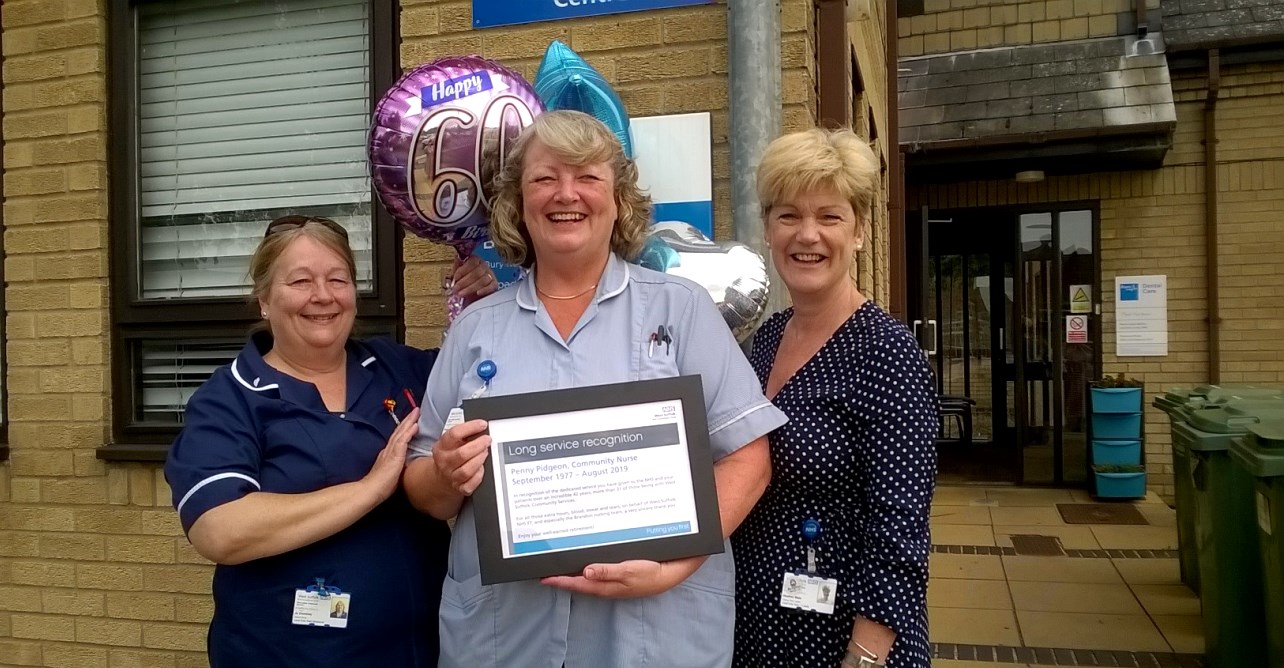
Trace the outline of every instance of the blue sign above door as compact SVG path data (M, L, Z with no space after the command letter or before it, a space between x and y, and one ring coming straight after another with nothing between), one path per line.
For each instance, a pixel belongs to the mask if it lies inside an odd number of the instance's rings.
M638 11L705 4L713 4L714 0L472 0L473 27L481 28Z

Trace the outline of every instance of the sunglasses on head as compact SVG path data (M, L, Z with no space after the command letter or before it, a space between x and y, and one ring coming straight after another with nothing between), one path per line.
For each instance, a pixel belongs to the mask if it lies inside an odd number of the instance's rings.
M265 238L276 233L301 228L311 223L319 224L339 234L345 241L349 238L346 229L334 221L327 218L298 215L286 215L273 220L268 226L265 232Z

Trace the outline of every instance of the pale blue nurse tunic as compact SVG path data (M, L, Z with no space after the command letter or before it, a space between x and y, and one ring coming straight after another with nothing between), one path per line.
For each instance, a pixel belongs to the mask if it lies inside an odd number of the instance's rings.
M763 397L758 380L706 291L692 282L631 265L612 254L594 298L567 341L563 341L535 293L531 277L473 305L456 318L428 382L419 434L411 446L411 458L428 455L440 434L449 411L483 384L475 369L482 360L493 360L498 369L488 392L490 396L694 374L702 376L714 460L718 460L785 423L786 416ZM730 665L734 630L734 566L729 544L679 586L654 597L618 600L573 593L530 581L483 586L480 581L472 502L465 501L455 526L440 612L441 668L601 668L614 666L672 668L720 668ZM649 335L662 325L672 329L670 348L650 348Z

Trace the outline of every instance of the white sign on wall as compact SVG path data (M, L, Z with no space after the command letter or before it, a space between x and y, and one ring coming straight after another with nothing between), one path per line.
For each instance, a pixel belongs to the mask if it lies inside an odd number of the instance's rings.
M630 126L639 176L639 185L653 198L655 222L674 221L685 222L699 228L708 238L713 239L712 158L711 115L706 112L687 114L631 118Z
M1168 333L1166 287L1166 275L1149 275L1145 276L1123 276L1115 278L1116 321L1115 325L1117 356L1166 356L1168 352Z

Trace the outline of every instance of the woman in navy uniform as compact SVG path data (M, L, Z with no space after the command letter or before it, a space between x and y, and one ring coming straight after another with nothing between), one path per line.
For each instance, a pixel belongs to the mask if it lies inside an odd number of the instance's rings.
M183 527L197 552L217 564L213 582L215 609L207 639L212 668L337 665L423 668L437 665L437 610L450 535L446 524L415 511L398 488L409 438L416 432L419 400L437 352L418 350L386 339L350 340L355 317L355 263L344 228L327 219L288 215L271 223L252 260L250 274L266 330L255 333L231 365L218 369L187 403L184 428L170 450L165 471ZM455 270L457 292L466 299L495 291L495 278L484 264L472 259ZM346 597L345 616L330 620L329 596Z

